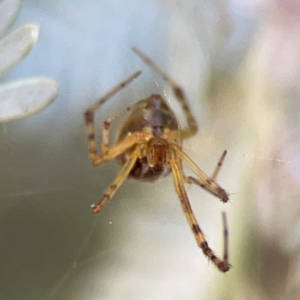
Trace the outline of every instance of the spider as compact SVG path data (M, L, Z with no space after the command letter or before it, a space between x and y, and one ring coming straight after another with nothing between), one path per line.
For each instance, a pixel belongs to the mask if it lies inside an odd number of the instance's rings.
M87 110L84 115L88 139L88 149L89 157L93 165L97 166L115 158L122 162L122 168L112 184L105 192L98 202L91 206L95 214L99 213L104 206L114 195L118 189L128 177L138 180L154 181L172 172L173 174L175 187L188 222L199 246L205 254L221 272L227 272L230 268L228 256L228 234L226 216L223 212L224 253L223 260L217 257L209 246L192 210L185 188L183 184L196 184L218 198L225 203L229 200L228 195L225 190L216 183L216 178L220 170L227 152L223 152L211 177L207 176L182 150L179 140L185 139L196 134L198 130L196 121L188 105L187 100L182 89L157 65L148 57L135 47L131 49L147 64L163 78L171 87L175 96L179 102L187 120L187 128L180 128L174 113L168 106L162 96L155 94L139 101L107 119L103 122L101 147L103 154L98 153L95 137L94 112L110 98L130 83L140 75L142 71L137 71L112 89ZM129 111L129 116L123 125L113 146L109 147L110 124L117 118ZM182 163L185 163L197 177L186 176L183 171Z

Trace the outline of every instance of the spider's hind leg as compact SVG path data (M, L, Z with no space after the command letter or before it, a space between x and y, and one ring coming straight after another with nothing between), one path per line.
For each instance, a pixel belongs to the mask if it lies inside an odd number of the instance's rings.
M187 128L180 130L180 138L183 139L187 138L196 134L198 130L198 126L195 118L191 111L187 100L183 91L173 79L166 73L155 63L147 56L141 51L135 47L131 49L146 63L162 77L171 87L175 96L180 104L181 107L184 113L187 120L188 126Z
M88 108L84 114L85 121L87 134L88 138L88 146L89 156L91 161L93 165L95 165L95 161L99 158L99 154L97 148L95 136L95 132L94 115L95 111L102 105L110 98L130 83L141 74L141 71L137 71L126 79L113 88L106 94L98 100L98 101ZM111 121L128 110L125 110L120 113L113 116L105 121L103 125L103 130L102 141L101 145L103 154L108 150L109 130Z

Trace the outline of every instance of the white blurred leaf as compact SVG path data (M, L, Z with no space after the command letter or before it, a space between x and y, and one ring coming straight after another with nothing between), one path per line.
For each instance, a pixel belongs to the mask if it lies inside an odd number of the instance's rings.
M19 27L7 36L0 41L0 77L7 71L17 64L20 60L26 56L32 47L35 43L38 37L39 30L39 26L35 24L26 24Z
M6 122L26 117L35 113L47 107L56 97L58 92L58 88L57 84L55 80L48 78L39 77L35 78L27 79L5 84L0 87L0 122Z
M21 0L4 0L0 1L0 36L4 31L8 29L8 28L13 22L17 16L19 12L21 5Z

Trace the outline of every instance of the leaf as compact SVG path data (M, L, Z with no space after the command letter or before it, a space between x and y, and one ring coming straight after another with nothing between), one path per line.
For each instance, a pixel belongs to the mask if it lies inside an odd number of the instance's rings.
M9 27L14 21L16 18L20 10L21 6L21 1L19 0L3 0L1 1L0 2L0 35L2 35Z
M7 36L0 41L0 76L1 76L24 58L28 53L37 40L39 31L39 26L31 23L32 24L26 24L19 27Z
M23 118L33 114L43 109L53 102L57 96L58 90L58 86L55 80L49 78L37 77L38 78L33 78L17 81L10 83L4 84L0 86L0 122L8 122L17 119Z

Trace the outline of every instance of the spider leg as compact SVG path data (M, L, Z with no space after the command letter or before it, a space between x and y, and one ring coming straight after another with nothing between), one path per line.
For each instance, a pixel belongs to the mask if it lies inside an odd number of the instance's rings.
M212 176L209 178L214 181L215 181L219 173L226 155L227 153L226 149L222 154L216 166ZM195 184L207 190L207 188L205 187L203 187L203 185L198 179L191 176L186 177L186 175L184 178L186 183L191 184Z
M128 176L128 175L132 169L138 157L140 156L141 152L140 148L137 146L123 166L113 183L105 192L99 201L91 206L95 214L99 213L105 204L113 197L117 190Z
M229 252L228 248L229 240L228 242L229 238L228 229L226 213L224 212L222 212L223 231L224 243L223 257L224 261L229 261Z
M144 101L145 103L145 99L143 99L133 104L120 112L119 112L108 118L103 122L102 135L102 141L101 145L102 149L102 153L106 153L108 151L109 147L109 143L110 127L111 123L117 118L124 114L124 113L128 112L132 110L136 107L141 105Z
M94 166L97 166L112 159L113 159L127 151L128 149L137 144L144 143L142 142L147 142L152 136L152 134L150 133L135 132L131 134L132 135L126 137L121 141L117 144L107 150L105 154L101 155L100 155L95 151L89 151L89 156L91 161Z
M227 192L220 186L211 178L202 171L186 154L182 151L180 146L173 143L172 145L174 148L178 157L184 162L188 165L188 166L197 176L197 178L191 177L184 177L184 182L189 183L197 184L208 192L217 197L224 203L228 202L229 198ZM221 166L219 166L220 160L222 165L222 163L225 157L226 153L225 151L225 156L223 152L223 154L220 159L217 167L213 175L214 176L218 175Z
M211 177L211 179L215 181L219 173L222 166L227 153L227 150L225 150L222 154L219 160Z
M192 113L190 109L186 98L183 91L178 85L178 84L173 81L162 69L147 56L137 48L133 47L132 50L143 60L159 74L160 74L165 81L170 85L174 93L174 94L179 102L184 113L186 117L188 125L188 127L189 128L180 130L180 139L184 139L193 135L198 131L198 128L196 120Z
M94 114L97 108L98 108L102 105L111 97L123 88L130 83L141 74L141 71L137 71L112 89L89 108L88 108L84 114L85 120L88 139L88 149L90 158L93 164L92 156L93 157L98 154L96 142L95 137L95 133ZM103 126L102 147L103 155L108 149L109 129L111 120L109 119L104 122ZM117 117L126 111L126 109L119 114L113 116L113 119Z
M224 255L224 259L222 260L216 256L209 246L199 225L193 212L187 196L184 184L183 172L179 163L176 159L172 158L170 161L170 163L173 173L175 185L183 209L187 219L196 239L198 245L202 250L205 255L212 261L219 270L223 272L227 272L231 267L228 261L228 254L227 250L228 244L226 237L224 240L224 247L225 251ZM224 236L227 237L227 235Z

